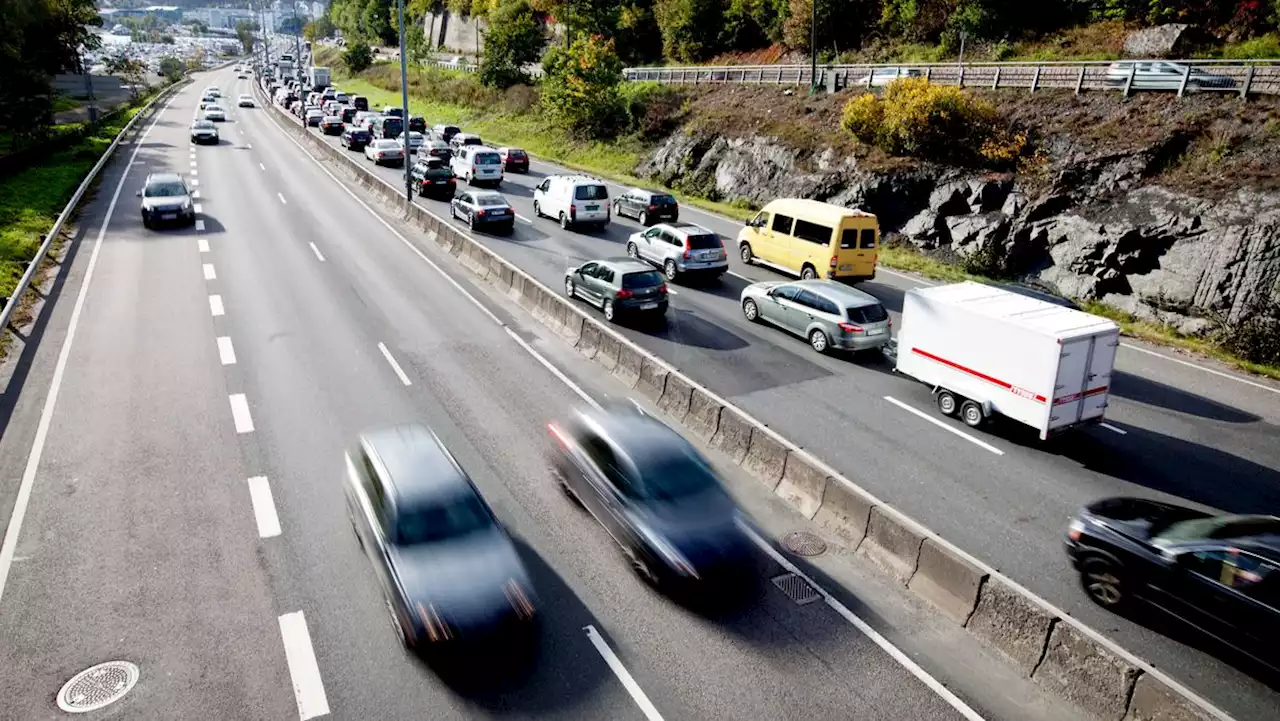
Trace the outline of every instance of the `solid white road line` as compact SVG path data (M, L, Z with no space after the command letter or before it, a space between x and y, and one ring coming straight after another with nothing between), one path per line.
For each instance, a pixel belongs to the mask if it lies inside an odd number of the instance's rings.
M321 252L315 244L314 242L308 243L319 261L324 262L325 259Z
M379 341L378 347L384 357L390 365L397 376L405 386L411 385L411 381L383 343Z
M35 434L0 549L0 598L2 598L14 557L18 540L47 438L56 404L81 315L107 229L132 166L146 139L177 96L168 99L136 143L110 201L92 250L81 286L71 313L68 328L56 361L48 393L39 418Z
M283 193L279 193L277 194L279 199L282 204L287 204L287 200L285 198L282 194Z
M1252 381L1236 375L1227 373L1205 366L1180 359L1127 343L1120 343L1124 348L1160 358L1172 362L1200 370L1204 372L1242 383L1246 385L1280 395L1280 389Z
M1127 431L1105 422L1098 423L1102 427L1121 435L1127 435Z
M209 302L212 316L216 317L225 315L225 311L221 296L217 294L209 295Z
M216 280L216 271L214 265L206 262L202 267L204 279L208 281Z
M752 283L756 282L756 281L748 277L732 271L727 271L728 276L729 275L748 282L748 283Z
M948 424L935 418L930 415L892 397L886 395L884 399L897 406L939 427L997 455L1004 455L1003 451L969 434L952 427Z
M199 238L197 241L199 253L208 253L210 249L207 239L203 238Z
M662 721L662 717L640 687L593 625L586 625L584 629L589 640L611 669L637 704L648 721Z
M523 349L586 402L597 409L601 408L598 402L531 346L512 329L504 325L504 329Z
M231 408L235 427L237 433L242 434L253 432L255 430L250 411L245 394L232 394L228 397Z
M199 232L203 232L206 228L205 220L201 219L197 219L195 222L195 230Z
M522 215L517 213L516 218L528 224L532 224L532 221L528 218Z
M798 568L774 549L772 545L749 527L742 526L742 530L748 535L757 546L787 571L800 577L817 591L823 598L826 604L835 611L952 707L968 721L984 721L983 717L864 621L807 576Z
M303 612L300 611L279 616L279 623L295 697L301 721L329 714L329 708L320 673Z
M202 214L203 213L202 204L198 203L194 203L194 212L198 214Z
M231 365L236 363L236 358L232 341L230 337L223 336L217 338L217 345L221 362L224 365Z
M268 538L280 535L281 531L278 516L266 476L258 476L247 479L256 522L260 538Z

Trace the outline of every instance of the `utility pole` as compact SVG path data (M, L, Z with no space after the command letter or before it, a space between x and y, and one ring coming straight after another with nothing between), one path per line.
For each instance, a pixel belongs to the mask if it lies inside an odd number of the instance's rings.
M300 38L300 19L297 13L297 5L296 0L293 1L294 16L295 58L295 74L300 83L303 77Z
M404 160L406 201L412 202L412 180L410 157L412 148L409 131L409 107L407 89L407 67L405 31L404 0L397 0L399 31L399 43L402 96L402 129Z
M811 79L810 96L814 95L817 91L818 82L816 73L817 47L817 33L816 10L818 0L811 0L811 40L810 44L811 60Z

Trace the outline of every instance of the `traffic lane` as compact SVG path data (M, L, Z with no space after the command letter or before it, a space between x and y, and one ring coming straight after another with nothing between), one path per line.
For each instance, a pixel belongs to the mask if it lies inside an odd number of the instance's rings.
M627 665L651 698L674 699L691 706L687 714L677 706L671 717L741 717L765 711L767 717L782 717L807 698L826 697L835 709L845 703L826 689L836 687L867 688L865 683L838 683L809 658L819 649L811 643L805 650L776 647L795 633L782 628L761 609L752 613L732 635L716 624L671 606L632 575L601 529L566 500L550 479L543 461L549 450L544 424L579 402L574 394L552 381L541 398L546 372L504 351L502 338L489 339L494 324L473 318L479 312L440 283L424 282L422 261L404 257L404 245L380 243L379 234L366 227L363 232L335 232L329 263L336 269L348 269L367 310L383 310L388 320L363 322L362 328L384 322L413 335L400 338L391 350L413 384L407 391L419 396L420 413L438 429L512 528L536 547L578 592L621 647L633 649ZM574 380L613 391L613 380L562 347L557 339L535 326L516 330L568 368ZM780 678L757 650L745 658L737 633L767 631L768 658L784 653L797 670ZM831 653L859 653L846 628L819 630L819 638L837 640ZM338 217L324 217L338 205L317 196L317 213L326 227L342 222ZM381 251L388 253L377 270L356 259ZM448 256L432 252L441 263L453 265ZM879 656L875 673L887 672ZM349 256L351 261L337 263L332 258ZM922 689L905 684L916 695ZM912 703L935 703L927 698Z
M144 231L134 197L148 171L179 170L188 163L186 118L197 97L184 89L140 148L105 233L62 382L3 605L5 697L15 718L46 717L57 688L75 672L101 661L119 658L140 664L143 678L114 712L137 716L281 717L293 711L269 598L259 569L239 484L240 459L210 325L210 307L192 230ZM94 203L109 203L114 190L108 186Z

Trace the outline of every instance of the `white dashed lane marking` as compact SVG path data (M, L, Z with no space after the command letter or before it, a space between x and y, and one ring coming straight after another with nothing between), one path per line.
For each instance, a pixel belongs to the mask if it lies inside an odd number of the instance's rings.
M204 279L208 281L216 280L216 271L214 265L206 262L202 267Z
M205 230L205 221L201 219L197 219L195 222L195 229L201 232Z
M228 397L231 408L236 432L240 434L245 434L255 431L254 426L245 394L232 394Z
M260 538L268 538L280 535L281 531L278 516L267 478L263 475L247 479L256 522Z
M283 193L279 193L277 194L279 199L282 204L287 204L287 200L285 198L282 194Z
M223 365L232 365L236 363L236 356L231 338L226 336L217 337L217 344L220 360Z
M411 381L398 363L384 344L379 341L378 347L381 352L390 365L397 376L405 386L411 385Z
M282 638L299 714L300 721L326 715L330 712L323 684L303 612L298 611L279 616L279 622Z
M324 262L325 258L314 242L310 242L309 244L315 255L319 261Z
M203 238L199 238L197 241L198 249L200 253L207 253L210 251L207 239Z
M223 316L225 312L222 299L220 295L215 294L209 296L209 303L212 316L216 317Z

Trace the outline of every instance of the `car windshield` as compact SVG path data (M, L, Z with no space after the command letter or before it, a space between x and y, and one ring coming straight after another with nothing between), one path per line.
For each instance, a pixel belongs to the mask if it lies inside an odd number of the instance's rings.
M517 159L524 158L526 154L524 150L518 149L509 149L508 152L508 157Z
M582 185L575 188L575 199L580 200L608 200L607 189L602 185Z
M644 272L629 273L622 276L622 288L629 289L639 289L656 287L663 284L663 277L656 271L642 271Z
M879 304L859 306L847 308L848 319L854 323L867 324L885 322L889 317L887 311Z
M501 164L501 157L496 153L478 153L475 157L475 163L478 165L496 165Z
M396 518L393 543L399 546L409 546L442 541L466 535L492 526L493 519L474 494L468 493L446 501L422 504L402 509Z
M707 234L692 234L687 236L687 244L689 249L694 250L703 250L718 249L722 247L719 237L713 234Z
M658 454L637 459L635 463L641 481L633 491L642 499L660 501L677 501L684 498L697 495L715 487L717 483L714 473L708 464L692 449L680 443Z
M146 186L144 193L144 197L178 197L186 195L187 191L182 183L174 181L163 181L153 183Z
M216 128L212 122L204 120L194 122L193 128L198 129L211 129Z
M387 139L380 139L375 142L375 147L381 149L398 149L399 145L396 141Z
M506 201L499 195L478 195L476 201L478 206L487 207L503 207L507 205Z
M1256 535L1280 533L1280 518L1265 516L1235 516L1227 515L1181 521L1169 526L1152 539L1152 543L1159 546L1167 546L1175 543L1205 539L1225 539Z
M650 199L650 204L656 206L673 205L677 205L676 199L670 195L653 195Z
M384 131L397 135L403 132L402 122L398 118L388 117L382 123Z
M207 112L222 112L222 108L217 105L209 105L205 108Z

